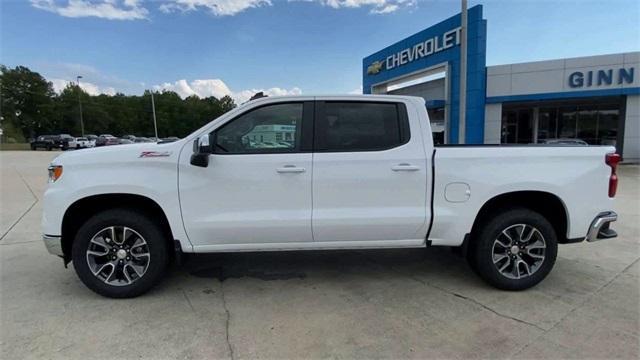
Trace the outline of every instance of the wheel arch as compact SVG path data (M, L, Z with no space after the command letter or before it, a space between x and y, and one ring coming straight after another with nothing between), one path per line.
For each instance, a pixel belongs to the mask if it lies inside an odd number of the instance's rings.
M471 241L478 232L480 227L492 214L512 208L526 208L537 212L546 218L552 225L558 238L558 243L564 243L573 242L567 237L569 226L569 218L567 209L564 203L557 195L543 191L514 191L498 195L485 202L478 212L473 224L471 231L465 242Z
M68 207L63 217L61 231L61 242L65 264L71 261L71 252L72 246L76 233L80 228L89 218L102 211L115 208L124 208L137 210L148 215L153 219L158 222L168 242L167 249L174 249L174 237L167 217L164 211L158 203L148 197L142 195L126 193L109 193L88 196L77 200ZM171 257L172 251L169 252Z

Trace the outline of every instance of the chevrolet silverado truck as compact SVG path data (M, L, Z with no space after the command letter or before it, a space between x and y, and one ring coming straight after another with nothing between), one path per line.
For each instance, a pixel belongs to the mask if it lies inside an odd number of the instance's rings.
M534 286L548 275L556 260L558 244L607 239L617 236L609 224L618 218L613 208L617 184L616 168L620 158L612 146L434 146L425 101L418 97L364 95L274 97L252 100L223 115L183 139L167 143L142 143L65 153L54 159L49 167L49 183L44 196L43 238L48 251L63 258L65 266L71 261L81 281L92 290L107 297L134 297L147 291L162 278L168 263L182 253L340 249L415 248L434 246L460 247L472 268L486 282L500 289L521 290Z

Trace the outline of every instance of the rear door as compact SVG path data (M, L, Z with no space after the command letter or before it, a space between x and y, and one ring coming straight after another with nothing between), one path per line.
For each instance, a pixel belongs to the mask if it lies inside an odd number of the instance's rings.
M419 121L410 124L406 103L387 101L368 102L360 101L317 101L316 106L316 115L314 131L313 184L313 206L312 223L314 242L350 241L407 240L424 239L426 233L428 208L427 203L427 178L428 172Z

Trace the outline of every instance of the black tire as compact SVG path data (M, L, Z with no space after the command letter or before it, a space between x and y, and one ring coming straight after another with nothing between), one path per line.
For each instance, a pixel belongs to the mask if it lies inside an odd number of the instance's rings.
M51 151L52 149L52 147L50 146L48 146L46 147L47 151Z
M89 289L103 296L114 298L130 298L138 296L148 291L162 279L168 263L168 255L167 240L159 225L154 222L150 217L142 213L128 209L111 209L96 214L83 224L75 236L72 248L72 256L73 264L77 274L81 280ZM118 286L109 284L94 275L87 260L87 252L92 238L102 230L112 226L122 226L132 229L143 237L147 244L149 255L149 261L147 269L141 277L129 284Z
M32 151L36 151L37 150L36 146L32 145L31 144L31 149Z
M557 254L557 235L551 223L541 214L525 208L516 208L496 212L494 216L489 216L478 232L469 249L468 261L471 267L481 278L494 287L505 290L523 290L533 287L545 278L552 269L555 263ZM519 241L518 236L519 232L525 233L522 237L526 238L529 233L533 233L532 228L537 230L528 242ZM540 261L530 256L529 251L538 256L543 255L544 259ZM503 243L511 240L510 246L504 246L496 244L498 239ZM494 246L499 251L505 251L494 256ZM503 232L505 229L512 236L506 237ZM531 264L521 264L518 260L531 262ZM493 259L503 258L495 265ZM505 266L504 273L497 268ZM545 249L540 249L541 242L545 245ZM537 246L533 246L532 241L536 242ZM512 253L516 249L519 253ZM531 274L525 274L528 270ZM515 248L511 246L515 244ZM506 265L508 261L510 265Z

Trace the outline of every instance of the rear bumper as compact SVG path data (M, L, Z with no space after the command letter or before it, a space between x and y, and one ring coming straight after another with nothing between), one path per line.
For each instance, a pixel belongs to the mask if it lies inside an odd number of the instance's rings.
M50 254L56 255L62 257L64 256L63 249L62 251L61 236L42 235L42 238L46 248Z
M585 239L590 242L607 239L613 238L617 237L617 233L612 229L610 227L610 223L617 221L617 214L612 211L608 212L603 212L597 215L592 222L590 226L587 234Z

